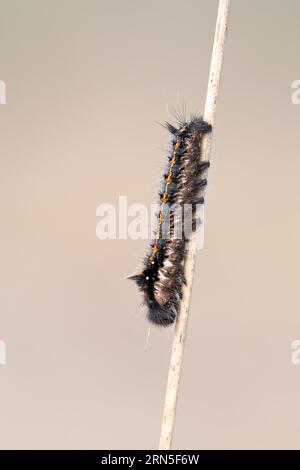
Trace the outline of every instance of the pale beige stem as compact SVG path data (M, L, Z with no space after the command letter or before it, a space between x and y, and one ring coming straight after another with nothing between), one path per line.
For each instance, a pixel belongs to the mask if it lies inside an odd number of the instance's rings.
M185 340L186 334L190 303L197 246L197 238L195 233L189 242L188 250L185 262L185 276L187 283L184 287L182 300L176 323L170 364L164 411L159 448L162 450L167 450L171 448L176 408ZM230 0L220 0L219 4L213 48L206 100L203 118L213 126L215 118L216 104L221 74L224 49L229 13L230 4ZM209 133L204 136L202 144L200 159L201 161L210 159L212 140L212 133Z

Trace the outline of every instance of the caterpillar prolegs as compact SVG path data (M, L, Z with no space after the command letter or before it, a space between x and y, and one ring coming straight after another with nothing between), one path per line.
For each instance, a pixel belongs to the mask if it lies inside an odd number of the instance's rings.
M157 224L156 235L150 246L149 252L145 257L142 269L128 277L135 280L144 297L144 302L148 309L147 316L150 322L163 326L168 326L174 322L177 315L182 294L182 288L184 281L184 263L188 236L185 229L185 219L182 223L179 236L175 229L176 217L172 208L177 207L182 209L187 205L192 206L192 226L196 225L196 205L204 203L204 198L200 196L201 189L207 185L207 180L203 177L205 171L209 166L209 162L201 162L199 158L203 135L211 131L211 126L200 117L194 117L188 122L181 122L178 129L166 122L166 127L173 136L171 149L160 195L160 207ZM166 230L166 214L170 215Z

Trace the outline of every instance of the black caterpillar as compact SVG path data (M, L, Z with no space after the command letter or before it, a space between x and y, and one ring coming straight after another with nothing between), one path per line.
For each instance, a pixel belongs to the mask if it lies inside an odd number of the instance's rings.
M203 176L204 171L209 167L209 162L199 160L203 135L211 131L211 126L200 117L193 117L190 122L181 122L178 129L166 122L166 128L173 134L172 146L166 171L164 175L162 190L160 194L160 207L156 237L151 244L150 251L145 258L142 270L128 277L135 280L139 288L144 294L144 301L148 308L148 318L150 322L163 326L168 326L174 322L178 312L180 300L182 296L182 286L185 281L183 272L187 237L184 228L184 220L182 225L180 237L175 237L175 217L171 207L178 206L182 209L188 203L192 208L192 224L194 230L195 224L196 204L204 204L204 198L198 195L208 182ZM170 214L167 230L164 228L166 208Z

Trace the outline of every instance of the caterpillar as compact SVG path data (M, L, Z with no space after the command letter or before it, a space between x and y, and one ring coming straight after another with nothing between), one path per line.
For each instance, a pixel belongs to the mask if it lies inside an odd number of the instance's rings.
M175 207L183 209L188 203L192 208L192 230L195 230L196 218L196 204L204 204L204 198L200 196L201 190L208 184L204 174L209 165L208 161L201 162L199 158L203 135L211 131L212 127L199 116L192 116L189 122L180 121L177 128L167 122L165 126L172 136L172 142L166 170L163 177L162 189L160 193L160 207L157 217L157 226L156 233L141 269L127 278L136 281L139 289L144 294L144 302L148 309L147 316L151 323L165 327L174 323L177 316L184 282L184 264L187 242L189 237L185 231L186 219L182 221L179 237L175 226L178 218L172 209Z

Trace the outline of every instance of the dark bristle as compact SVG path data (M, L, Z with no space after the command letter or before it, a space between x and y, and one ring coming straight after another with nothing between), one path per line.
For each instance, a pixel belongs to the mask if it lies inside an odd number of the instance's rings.
M176 135L178 131L178 129L176 128L168 122L165 122L165 126L166 128L171 134Z
M207 184L207 180L205 177L204 179L200 179L198 184L199 188L205 187Z
M204 204L205 200L203 196L202 196L197 199L195 199L194 204L197 204L195 205L200 204L200 205Z
M202 161L201 163L200 161L198 165L199 169L200 170L204 170L210 167L210 162L208 161Z

